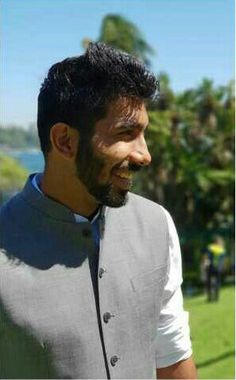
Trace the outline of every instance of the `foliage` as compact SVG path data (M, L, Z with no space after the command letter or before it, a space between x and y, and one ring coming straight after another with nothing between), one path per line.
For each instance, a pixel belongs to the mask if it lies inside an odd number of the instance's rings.
M23 129L22 127L13 126L5 127L0 126L0 145L5 146L11 148L23 149L24 148L31 148L38 147L39 145L36 127L32 125L31 127L27 129Z
M204 79L196 89L186 91L178 95L174 95L165 76L165 89L162 99L162 106L157 104L155 109L153 104L149 111L150 124L146 136L149 149L152 155L152 164L142 172L137 180L135 191L140 193L144 196L164 205L173 215L182 239L183 253L185 257L185 263L189 262L190 266L199 266L200 251L210 238L213 232L217 231L226 238L229 252L230 239L233 235L234 179L234 97L231 83L224 87L214 88L211 81ZM190 256L192 252L196 254Z
M190 313L190 321L191 335L193 346L193 353L197 366L199 379L234 379L234 348L235 344L234 339L235 335L234 326L235 315L234 306L234 287L226 287L221 290L219 303L206 303L206 296L201 295L190 299L185 299L185 309Z
M19 165L17 161L10 157L0 154L0 204L3 202L5 194L14 190L15 191L20 190L25 182L25 181L27 177L27 172L24 168Z
M154 52L150 45L146 41L143 37L142 34L136 25L126 19L122 16L109 14L110 15L105 16L102 22L100 34L98 41L103 42L107 44L115 47L133 55L143 60L148 66L150 63L148 56Z

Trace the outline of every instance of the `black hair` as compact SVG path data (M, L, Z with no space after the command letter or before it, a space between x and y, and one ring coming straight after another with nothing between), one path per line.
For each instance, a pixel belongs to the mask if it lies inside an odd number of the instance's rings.
M139 98L146 100L155 98L159 89L158 83L154 75L146 69L142 62L130 55L113 48L103 43L90 43L86 51L83 55L66 59L53 65L50 69L47 76L42 84L38 98L38 116L37 120L38 132L42 151L45 157L50 150L50 130L53 125L58 122L63 122L74 128L78 129L81 135L85 135L90 133L95 122L105 116L107 107L110 101L121 96L127 96Z

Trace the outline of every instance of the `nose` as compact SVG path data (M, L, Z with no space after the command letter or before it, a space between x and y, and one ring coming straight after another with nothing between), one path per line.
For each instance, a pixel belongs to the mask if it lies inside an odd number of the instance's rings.
M151 162L151 156L148 149L145 138L143 137L134 143L136 144L131 148L133 148L129 155L129 161L138 165L144 166L148 166Z

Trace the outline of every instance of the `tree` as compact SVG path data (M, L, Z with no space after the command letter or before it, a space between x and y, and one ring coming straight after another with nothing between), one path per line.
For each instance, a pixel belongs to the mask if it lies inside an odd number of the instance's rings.
M150 65L150 62L148 56L154 53L154 51L151 47L145 40L137 26L123 17L119 15L112 15L110 14L105 17L102 22L100 34L98 41L103 42L116 48L120 49L137 57L142 60L148 65Z
M233 237L234 181L234 96L231 90L232 82L228 86L215 88L211 82L206 81L197 88L185 91L177 96L172 92L173 97L170 103L164 107L158 107L149 111L149 126L146 137L149 148L152 155L152 164L141 173L137 179L136 192L163 205L171 211L179 230L182 242L187 244L185 262L190 258L198 267L200 249L211 236L213 232L219 233L225 237L229 245ZM209 121L209 115L214 116L215 122L213 126Z
M155 108L159 110L165 110L173 108L173 107L175 103L175 97L173 92L171 88L170 87L170 80L168 74L164 72L160 72L157 77L158 77L158 79L160 87L160 96Z

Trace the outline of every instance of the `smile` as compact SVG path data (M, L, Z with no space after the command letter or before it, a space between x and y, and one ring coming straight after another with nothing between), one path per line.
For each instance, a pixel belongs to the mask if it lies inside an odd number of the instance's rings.
M131 180L132 180L132 174L130 173L119 173L115 174L116 176L124 179Z
M120 188L124 190L128 190L131 188L132 184L132 174L127 172L118 173L114 173L112 177L113 177L113 184Z

